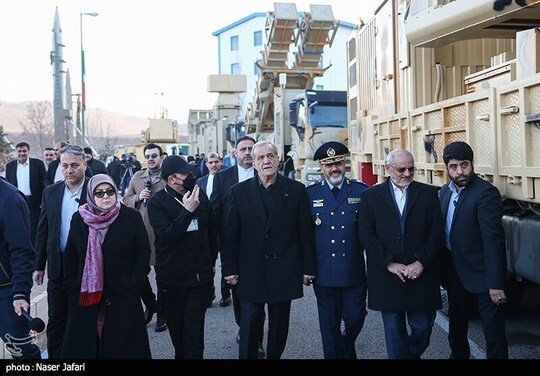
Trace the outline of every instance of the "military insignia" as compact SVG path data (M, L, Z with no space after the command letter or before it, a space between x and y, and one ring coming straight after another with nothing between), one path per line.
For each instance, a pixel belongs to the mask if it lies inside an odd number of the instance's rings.
M336 153L334 149L330 147L327 149L327 153L326 153L328 157L333 157L335 154Z
M353 197L349 197L348 200L348 204L356 204L360 203L361 199L358 197L359 198Z
M313 200L313 207L323 207L324 203L322 202L325 200L321 199L317 199Z
M317 219L316 217L315 224L316 226L320 226L322 223L322 221L319 217L317 213Z

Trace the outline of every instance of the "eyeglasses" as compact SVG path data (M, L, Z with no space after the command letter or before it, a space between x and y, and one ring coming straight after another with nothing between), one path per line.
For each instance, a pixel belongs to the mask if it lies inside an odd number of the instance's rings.
M147 160L151 158L154 159L158 157L159 155L156 153L154 153L150 155L146 155L144 156Z
M415 170L415 166L409 167L404 167L396 168L392 166L390 166L399 173L402 174L407 170L412 174Z
M272 161L276 158L276 155L273 153L267 153L269 154L265 154L256 156L256 161L260 162L264 160L265 157Z
M114 195L115 195L115 190L112 188L110 188L105 191L95 191L94 194L97 198L103 198L105 194L110 197Z

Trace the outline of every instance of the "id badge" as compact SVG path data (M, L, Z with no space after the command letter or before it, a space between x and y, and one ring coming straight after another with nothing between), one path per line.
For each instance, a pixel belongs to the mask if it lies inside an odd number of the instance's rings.
M198 222L197 218L193 218L187 230L187 232L198 231Z

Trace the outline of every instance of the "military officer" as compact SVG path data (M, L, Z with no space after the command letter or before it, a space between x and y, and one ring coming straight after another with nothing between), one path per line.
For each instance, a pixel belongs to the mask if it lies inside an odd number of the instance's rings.
M358 209L360 201L360 193L369 186L345 177L346 157L350 150L340 142L331 141L319 146L314 155L314 160L318 160L324 177L307 188L315 237L317 277L313 282L317 302L320 328L325 359L339 359L356 358L355 343L364 323L367 312L366 307L367 281L363 248L359 242L358 231ZM340 330L344 321L344 332Z

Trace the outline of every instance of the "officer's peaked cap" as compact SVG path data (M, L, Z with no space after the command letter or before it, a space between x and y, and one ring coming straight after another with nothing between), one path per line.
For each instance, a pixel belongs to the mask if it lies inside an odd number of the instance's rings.
M337 141L330 141L323 144L315 151L314 156L314 160L318 160L322 164L330 164L338 162L345 160L347 154L349 154L349 149L343 144Z

